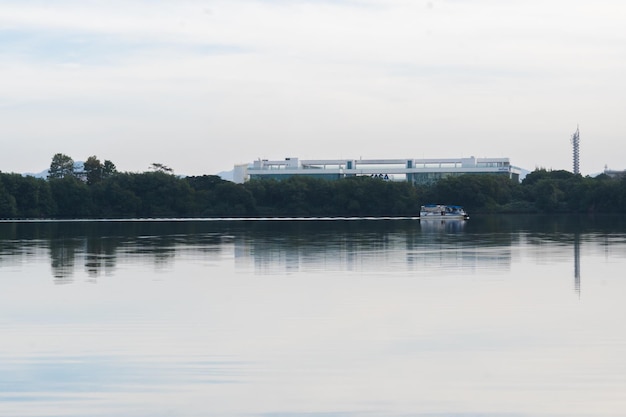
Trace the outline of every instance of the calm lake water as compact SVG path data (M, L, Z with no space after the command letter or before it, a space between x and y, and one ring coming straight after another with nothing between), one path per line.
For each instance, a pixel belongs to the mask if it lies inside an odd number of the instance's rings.
M464 223L421 222L416 220L222 221L134 221L0 223L0 416L160 416L333 417L626 416L626 221L622 218L478 217Z

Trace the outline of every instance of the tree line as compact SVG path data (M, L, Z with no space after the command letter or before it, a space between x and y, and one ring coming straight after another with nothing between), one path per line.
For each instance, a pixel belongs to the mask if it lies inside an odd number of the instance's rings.
M293 177L283 180L253 180L243 184L236 184L211 175L184 177L175 176L171 168L155 162L149 170L141 173L119 172L111 161L102 162L95 156L89 157L78 171L72 158L57 153L53 158L47 179L0 172L0 218L10 219L73 218L236 217L311 216L416 216L422 203L462 204L471 214L482 213L626 213L626 178L613 178L603 175L594 178L575 175L567 171L534 170L520 183L498 175L463 175L446 177L433 184L415 186L406 182L385 181L379 178L352 177L334 181L305 177Z

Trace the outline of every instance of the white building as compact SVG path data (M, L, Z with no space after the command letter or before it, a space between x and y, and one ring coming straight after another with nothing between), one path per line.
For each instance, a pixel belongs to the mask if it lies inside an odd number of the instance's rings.
M259 159L250 164L236 165L234 169L234 182L241 183L253 179L267 178L272 179L283 179L293 176L305 176L333 180L353 176L376 176L387 180L402 181L409 181L415 184L427 184L449 176L467 174L491 174L504 175L519 182L523 170L510 164L509 158L472 158L416 159L379 159L301 160L292 157L281 160L273 160Z

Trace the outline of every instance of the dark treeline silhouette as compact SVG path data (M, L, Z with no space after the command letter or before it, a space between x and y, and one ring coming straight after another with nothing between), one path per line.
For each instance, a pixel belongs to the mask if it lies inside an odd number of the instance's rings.
M432 203L461 204L472 214L483 212L512 213L626 213L626 178L610 178L603 174L594 178L575 175L566 171L537 170L529 174L521 184L502 176L494 175L471 175L451 176L431 185L414 186L405 182L396 182L367 177L354 177L333 181L304 177L293 177L283 180L253 180L243 184L236 184L211 175L188 177L176 177L170 169L161 164L153 164L153 170L141 173L118 173L109 160L106 175L100 174L99 161L92 157L89 177L70 171L45 179L0 172L0 219L72 218L231 217L316 216L417 216L421 204Z
M626 213L626 178L612 178L604 174L594 177L583 177L564 170L554 170L537 169L527 175L521 184L498 175L465 175L446 178L430 186L418 187L418 194L423 200L443 202L457 202L465 207L469 212L511 213Z

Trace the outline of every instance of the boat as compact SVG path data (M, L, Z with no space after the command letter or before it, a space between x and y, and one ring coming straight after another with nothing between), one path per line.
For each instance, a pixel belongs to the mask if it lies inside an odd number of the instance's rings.
M421 206L420 212L420 219L427 220L469 220L469 215L465 211L462 206L454 205L430 204Z

